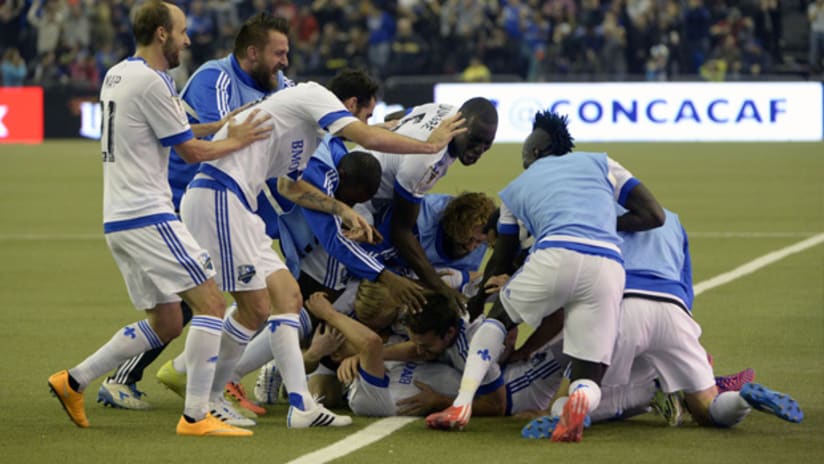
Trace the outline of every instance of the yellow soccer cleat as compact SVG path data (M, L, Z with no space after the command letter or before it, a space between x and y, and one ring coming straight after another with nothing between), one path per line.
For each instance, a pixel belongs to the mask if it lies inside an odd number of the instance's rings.
M79 427L84 428L89 427L89 422L85 414L83 394L72 389L69 383L69 375L68 370L63 370L50 376L48 380L49 386L52 392L58 399L71 420Z
M171 360L168 360L157 372L156 377L159 382L167 388L182 398L185 398L187 377L186 373L179 372L175 369Z
M208 413L204 418L197 422L191 423L181 416L176 429L177 435L190 436L240 437L245 437L254 435L252 431L230 425L216 418Z

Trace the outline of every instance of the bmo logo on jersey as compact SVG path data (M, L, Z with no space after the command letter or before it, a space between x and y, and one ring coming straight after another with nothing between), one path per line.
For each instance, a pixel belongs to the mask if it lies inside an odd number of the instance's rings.
M41 87L0 87L0 143L41 143L43 139L43 128L44 124L43 113L43 92Z

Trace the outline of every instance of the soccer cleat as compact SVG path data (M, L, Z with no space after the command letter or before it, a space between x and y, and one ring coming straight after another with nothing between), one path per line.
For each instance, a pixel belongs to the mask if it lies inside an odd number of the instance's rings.
M532 439L545 439L550 438L560 418L556 416L542 416L531 421L523 427L521 434L523 438ZM584 420L583 424L585 429L591 427L591 419L589 415L587 415Z
M327 409L319 404L315 409L308 411L303 411L294 406L290 406L287 417L287 428L300 429L314 427L338 427L347 426L352 423L351 417L343 415L337 415Z
M57 397L69 417L78 427L85 428L89 427L89 422L85 415L83 394L72 389L69 383L69 375L68 370L64 370L51 375L48 380L48 383L53 395Z
M270 361L261 368L255 385L254 392L255 397L259 404L276 404L278 400L278 395L282 382L282 378L278 370L275 365L274 361Z
M744 384L738 394L754 408L761 411L770 413L784 420L791 422L798 423L803 420L804 415L797 402L788 395L779 392L773 391L762 385L753 383Z
M454 405L440 412L433 413L426 417L425 423L427 428L441 430L463 430L468 423L471 417L471 404L467 404L459 407Z
M728 391L740 391L744 384L753 382L755 379L755 372L752 368L747 368L738 373L732 375L715 377L716 384L719 394Z
M221 396L221 398L217 401L210 401L211 415L220 420L230 425L242 427L248 427L256 425L255 421L246 417L239 413L227 399Z
M240 407L249 411L258 416L266 414L266 410L260 406L253 403L247 398L243 384L230 382L226 384L225 393L228 396L237 403Z
M254 435L252 431L230 425L214 417L208 413L204 418L199 421L192 423L188 422L185 417L181 417L177 425L176 432L178 435L191 436L207 436L230 437L244 437Z
M556 442L580 442L582 439L584 424L589 408L589 401L584 392L579 390L572 393L564 406L562 414L551 435L551 441Z
M669 426L674 427L681 425L686 415L686 409L684 405L681 393L679 392L668 394L659 389L656 392L650 404L653 410L658 414L663 417Z
M115 408L137 410L143 410L150 409L150 404L143 399L145 393L138 390L135 384L120 384L107 381L102 382L98 392L97 402Z
M185 373L178 372L174 367L173 363L170 359L159 369L156 375L157 381L182 398L185 398L187 377Z
M523 427L521 434L523 438L532 439L543 439L550 438L560 418L559 417L543 416L531 421Z

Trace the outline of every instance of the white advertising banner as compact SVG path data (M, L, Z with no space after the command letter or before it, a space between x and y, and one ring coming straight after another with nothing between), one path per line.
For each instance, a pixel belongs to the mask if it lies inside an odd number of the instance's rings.
M553 83L437 84L434 89L435 101L458 105L473 97L482 96L491 100L497 105L499 120L496 142L522 142L530 132L535 112L541 110L551 110L569 117L571 134L576 141L589 142L622 141L816 141L824 139L824 95L821 82L770 82L763 83Z

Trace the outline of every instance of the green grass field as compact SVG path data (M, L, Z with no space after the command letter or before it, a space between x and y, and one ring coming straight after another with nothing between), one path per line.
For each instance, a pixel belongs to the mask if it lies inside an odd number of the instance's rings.
M187 462L277 463L292 460L343 438L376 421L357 417L353 428L292 431L285 428L285 406L277 406L258 421L254 438L243 440L177 438L174 430L183 402L153 381L154 371L182 349L182 341L175 341L141 383L155 409L145 412L111 410L95 403L98 381L87 389L86 400L91 429L76 429L49 393L45 379L54 371L73 366L110 338L115 329L142 316L131 307L122 280L103 240L101 222L102 189L99 146L96 142L50 141L40 146L0 146L0 260L0 346L4 360L0 364L0 461L8 463ZM824 244L819 244L698 296L694 315L704 328L703 343L716 359L716 371L726 373L754 366L758 381L795 396L807 416L802 424L790 424L754 411L739 427L725 430L701 429L691 423L671 430L656 416L646 415L625 422L597 425L586 432L582 444L566 445L522 440L518 434L524 420L475 418L462 434L426 431L420 419L384 439L335 461L352 463L439 462L447 463L606 462L626 463L781 462L814 462L824 456ZM584 144L578 149L606 151L643 181L666 207L679 213L690 237L696 284L762 256L824 232L824 144L707 144ZM440 192L479 190L494 194L521 170L517 146L499 145L472 168L455 167L438 186ZM244 379L249 388L255 379Z

